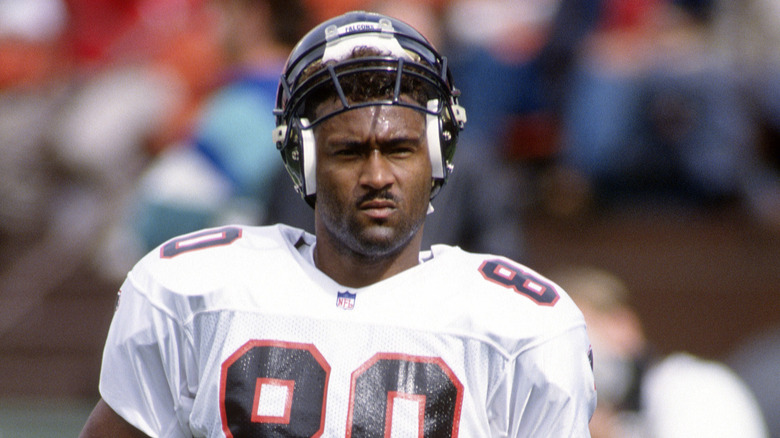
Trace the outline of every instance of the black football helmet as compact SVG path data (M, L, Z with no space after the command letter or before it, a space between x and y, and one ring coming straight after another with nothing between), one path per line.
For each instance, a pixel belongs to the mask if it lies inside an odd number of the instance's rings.
M281 153L285 166L293 181L296 189L310 205L314 205L316 193L314 136L312 130L319 122L348 110L371 105L399 105L414 108L426 114L428 147L432 166L432 199L446 180L453 168L452 160L459 132L466 123L466 112L458 103L459 91L454 87L446 58L440 55L424 36L404 22L378 13L355 11L334 18L320 24L303 37L291 52L279 82L274 113L276 122L273 139ZM385 75L392 75L391 88L364 102L349 102L340 83L347 76L374 72ZM307 101L323 91L341 99L342 108L313 120L307 119ZM420 85L422 97L419 102L400 98L402 93L402 77L411 79ZM370 48L372 55L353 57L353 49Z

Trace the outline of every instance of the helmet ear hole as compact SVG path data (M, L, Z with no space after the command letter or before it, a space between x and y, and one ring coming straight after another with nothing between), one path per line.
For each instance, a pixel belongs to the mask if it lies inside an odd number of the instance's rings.
M279 147L283 162L288 173L292 179L296 192L302 195L304 185L301 160L301 152L300 129L293 119L291 124L286 126L286 135L283 141L278 147Z
M466 121L465 110L453 102L450 106L444 106L440 111L440 115L427 114L427 135L429 151L432 166L433 188L430 199L433 199L449 177L454 168L453 161L455 149L459 132ZM435 99L428 102L429 112L437 111L438 103Z
M292 118L291 124L287 127L288 131L286 137L281 146L281 153L285 167L293 181L295 190L305 198L312 197L316 192L316 179L315 175L316 165L316 148L313 130L306 118Z
M465 125L466 121L466 112L464 108L453 102L449 107L445 107L442 112L441 121L442 128L441 129L442 154L446 167L451 168L457 141L459 133Z

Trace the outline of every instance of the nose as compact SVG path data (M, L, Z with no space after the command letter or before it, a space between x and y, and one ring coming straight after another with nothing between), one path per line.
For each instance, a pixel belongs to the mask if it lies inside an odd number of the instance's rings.
M377 190L385 188L393 184L394 178L390 164L386 158L379 149L372 149L365 158L362 167L359 181L361 185L367 186Z

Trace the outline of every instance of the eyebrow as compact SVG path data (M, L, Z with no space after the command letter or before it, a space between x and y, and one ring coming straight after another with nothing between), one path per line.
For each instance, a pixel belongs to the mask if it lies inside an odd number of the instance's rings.
M391 133L387 137L380 136L376 139L379 144L395 144L409 142L421 143L426 139L425 131L420 132L419 135L411 130L402 128ZM342 132L330 135L329 138L329 143L346 144L361 144L365 143L365 137L359 133Z

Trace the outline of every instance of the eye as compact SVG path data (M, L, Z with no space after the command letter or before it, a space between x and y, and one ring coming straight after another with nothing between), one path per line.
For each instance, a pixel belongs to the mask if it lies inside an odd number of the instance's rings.
M396 142L389 145L386 150L388 154L397 157L404 157L412 155L419 149L419 145L412 141L405 140Z
M394 156L399 157L403 157L408 156L414 153L414 149L410 147L395 147L389 152Z
M356 153L354 149L350 148L341 148L334 151L334 155L341 156L348 156L355 155Z
M331 154L334 156L346 158L358 156L361 150L360 144L347 142L339 143L332 145Z

